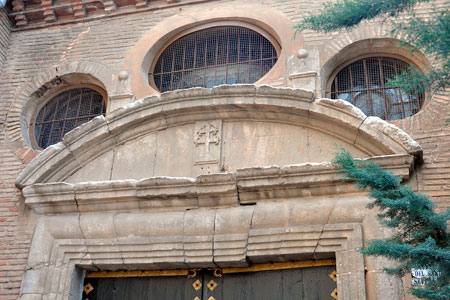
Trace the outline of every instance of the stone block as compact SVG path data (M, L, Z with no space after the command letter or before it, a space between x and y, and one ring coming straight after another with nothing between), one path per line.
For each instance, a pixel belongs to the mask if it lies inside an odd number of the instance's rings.
M75 185L75 192L79 210L82 213L86 212L105 211L118 211L126 209L139 209L138 201L132 201L136 199L136 181L132 180L119 180L117 181L110 181L88 182L80 183Z
M214 236L214 261L218 266L223 267L230 267L247 266L247 246L248 234L222 234Z
M77 183L91 181L104 181L111 180L111 171L113 167L112 165L114 158L114 152L115 151L111 150L96 157L92 160L87 163L80 169L70 176L64 181L72 183ZM132 179L132 177L129 178Z
M82 232L85 239L115 239L114 217L112 214L96 213L91 214L80 214L80 227Z
M25 274L23 282L24 282L21 287L21 294L41 294L45 293L45 288L44 290L45 285L46 273L47 269L43 266L39 267L41 268L37 268L26 270Z
M39 183L43 182L50 177L56 173L61 169L67 164L64 160L71 156L70 152L63 143L57 143L57 144L49 146L30 162L27 167L20 173L16 180L16 185L22 189L25 185L30 185L35 183ZM46 164L57 162L55 164L50 166Z
M154 237L177 236L183 236L184 220L184 211L178 212L156 212L151 215L151 217L145 213L127 213L117 214L114 218L115 226L118 237L139 236L137 237Z
M69 215L63 215L49 216L43 217L42 216L45 228L51 235L55 239L83 239L82 233L80 229L79 223L78 214L71 214Z
M19 298L17 299L22 300L41 300L43 299L43 295L41 294L21 294Z
M250 227L252 223L252 218L254 211L254 206L240 206L238 207L233 207L222 209L217 209L216 212L215 225L214 230L216 235L221 235L242 234L247 235L250 230Z
M96 151L98 151L101 144L98 142L101 140L105 140L112 137L111 136L106 120L104 116L97 116L88 122L84 123L70 131L64 136L62 141L75 157L79 157L86 153L86 150L95 147Z
M386 154L397 154L406 153L414 155L422 155L422 149L419 144L415 141L407 134L396 126L385 121L377 117L367 117L359 128L360 134L356 140L357 145L364 143L364 139L373 139L379 143L379 149L386 149Z
M197 209L193 210L189 210L185 212L184 217L184 235L192 237L197 236L206 236L213 235L215 230L216 210L202 209Z
M255 85L251 84L235 84L231 85L223 84L225 85L220 85L213 88L212 89L212 93L216 96L228 96L226 97L234 96L238 97L247 96L254 96L256 92L256 88Z
M26 199L25 203L32 208L39 214L48 214L71 213L78 211L75 199L75 194L74 185L66 183L42 183L40 184L36 184L24 187L23 194Z
M256 205L254 211L252 221L251 229L272 228L276 228L287 227L289 223L290 208L288 204L284 202L261 202Z
M114 164L112 167L112 180L123 179L140 179L152 177L154 174L154 170L157 147L157 134L149 134L129 141L126 143L117 147L114 154Z
M194 128L193 124L187 124L187 125L169 128L165 130L158 132L156 154L154 168L154 176L180 176L184 177L188 176L192 176L190 171L192 166L194 139Z

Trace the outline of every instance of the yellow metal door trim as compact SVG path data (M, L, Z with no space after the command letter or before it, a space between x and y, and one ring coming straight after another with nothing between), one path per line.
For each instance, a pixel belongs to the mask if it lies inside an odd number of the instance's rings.
M239 273L250 272L254 272L274 270L290 269L299 268L315 267L322 266L331 266L336 264L336 260L328 260L304 261L288 262L270 263L260 264L256 264L248 267L234 268L222 268L221 271L222 274Z
M232 268L218 268L214 269L214 275L219 277L223 274L254 272L286 269L301 268L324 266L332 266L336 264L336 262L333 258L328 260L301 261L289 262L281 262L257 264L248 267ZM187 269L179 270L173 269L175 270L154 270L132 271L99 271L95 272L89 271L86 275L87 278L97 278L120 277L147 277L180 276L195 277L196 273L199 269L193 269L189 270Z

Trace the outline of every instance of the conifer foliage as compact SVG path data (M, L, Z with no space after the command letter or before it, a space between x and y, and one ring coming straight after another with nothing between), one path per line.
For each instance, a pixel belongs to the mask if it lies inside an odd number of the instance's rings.
M394 229L394 234L390 239L370 241L368 247L363 250L364 254L386 257L398 261L398 267L385 269L388 273L402 276L412 269L428 269L435 275L427 280L425 287L411 288L411 293L420 298L450 300L450 234L447 225L450 219L450 210L444 213L437 213L433 211L434 204L424 195L413 192L410 187L401 184L401 178L394 175L390 172L383 170L379 165L372 162L357 161L345 150L341 149L336 155L334 161L346 175L350 179L354 180L359 187L369 191L369 196L375 200L369 204L370 208L377 207L380 211L378 217L381 224Z
M436 10L431 18L416 15L413 8L417 4L425 2L434 2L430 0L341 0L326 3L318 15L308 16L296 26L297 30L302 31L309 29L322 32L330 32L342 29L350 30L363 21L370 20L376 17L382 17L385 21L402 13L406 12L404 20L398 19L392 22L393 27L392 35L401 35L403 40L413 46L412 51L421 50L434 59L439 64L427 70L420 71L411 66L409 72L405 72L390 80L389 86L400 87L407 92L415 91L421 93L425 91L440 92L446 92L450 87L450 11L446 9Z

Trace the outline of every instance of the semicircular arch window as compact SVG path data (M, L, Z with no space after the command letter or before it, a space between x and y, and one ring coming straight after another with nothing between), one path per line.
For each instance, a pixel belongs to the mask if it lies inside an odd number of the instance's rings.
M209 88L223 84L254 83L264 76L273 66L278 58L277 48L263 35L249 28L238 26L217 26L193 32L182 37L173 42L162 52L150 73L154 76L149 76L153 81L154 86L161 92L197 87Z
M62 92L55 96L42 107L36 118L34 126L34 131L35 139L39 147L44 148L59 142L66 133L78 126L89 121L97 116L105 114L106 108L104 97L98 91L88 88L77 88Z
M421 108L423 104L424 95L417 93L408 93L397 87L391 87L387 85L388 80L401 73L408 70L409 65L405 62L395 58L387 57L370 57L355 61L343 68L336 76L333 80L331 86L331 98L336 99L342 99L351 103L360 109L368 116L376 116L386 120L402 119L416 114Z

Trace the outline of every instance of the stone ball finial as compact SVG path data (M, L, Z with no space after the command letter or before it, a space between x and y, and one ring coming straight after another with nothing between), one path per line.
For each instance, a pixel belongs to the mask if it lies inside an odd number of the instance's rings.
M304 58L308 57L309 53L307 50L302 48L303 49L299 49L297 52L297 57L300 59L306 59Z
M129 72L127 71L120 71L118 77L120 81L122 81L127 80L129 76Z

